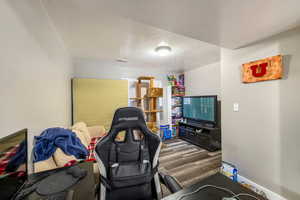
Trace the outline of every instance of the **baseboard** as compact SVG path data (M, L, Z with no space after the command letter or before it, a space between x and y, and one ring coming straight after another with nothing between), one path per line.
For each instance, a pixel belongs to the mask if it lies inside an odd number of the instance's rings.
M269 200L287 200L287 199L276 193L262 186L257 184L254 182L242 176L238 175L238 182L243 182L252 186L258 189L259 190L264 192Z

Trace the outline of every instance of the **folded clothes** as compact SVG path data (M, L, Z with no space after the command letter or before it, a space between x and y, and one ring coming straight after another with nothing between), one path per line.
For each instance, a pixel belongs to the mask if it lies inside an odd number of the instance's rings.
M34 162L36 162L46 160L52 156L58 147L59 148L66 154L75 156L78 159L85 159L88 155L88 151L84 145L83 145L78 137L76 137L76 134L71 131L72 130L61 128L49 128L42 132L40 136L35 136L36 142L33 150L34 154Z

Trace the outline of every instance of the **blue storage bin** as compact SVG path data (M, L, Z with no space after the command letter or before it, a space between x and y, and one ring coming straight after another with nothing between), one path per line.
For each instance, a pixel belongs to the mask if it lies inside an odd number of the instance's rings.
M164 140L171 139L172 137L172 130L170 130L169 125L161 125L160 128L161 136L163 141Z

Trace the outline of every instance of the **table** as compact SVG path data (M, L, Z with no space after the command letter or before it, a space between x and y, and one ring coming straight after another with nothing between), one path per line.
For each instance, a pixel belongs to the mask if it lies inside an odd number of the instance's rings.
M68 190L72 197L67 199L77 200L93 200L95 199L94 195L95 183L93 168L93 162L82 162L78 164L77 164L80 168L85 169L87 170L88 174L75 185L73 186ZM58 168L53 170L31 174L28 178L29 182L33 182L42 178L50 175L62 170L62 168ZM47 197L40 196L36 193L35 192L27 196L26 200L40 200L47 199Z
M162 199L163 200L177 200L184 194L186 194L194 191L198 188L205 185L213 185L226 188L237 194L242 193L247 193L253 195L259 199L262 200L266 200L266 199L236 182L233 181L229 178L220 173L211 176L189 187L183 189ZM181 199L182 200L222 200L223 197L229 197L233 196L231 195L226 192L213 188L208 187L192 195L190 195ZM250 197L244 196L239 197L240 200L253 200L255 199Z

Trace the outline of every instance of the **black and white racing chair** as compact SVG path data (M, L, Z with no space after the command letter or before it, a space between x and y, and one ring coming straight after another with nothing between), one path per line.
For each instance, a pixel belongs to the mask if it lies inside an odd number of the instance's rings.
M143 113L139 108L131 107L127 107L116 110L109 133L98 142L95 149L95 155L100 171L100 181L99 194L101 200L146 200L161 199L162 194L161 190L160 181L164 183L171 192L174 192L181 189L180 185L172 177L165 175L160 175L158 172L158 161L161 145L161 141L159 136L153 133L147 128ZM121 141L116 139L120 132L125 138Z

